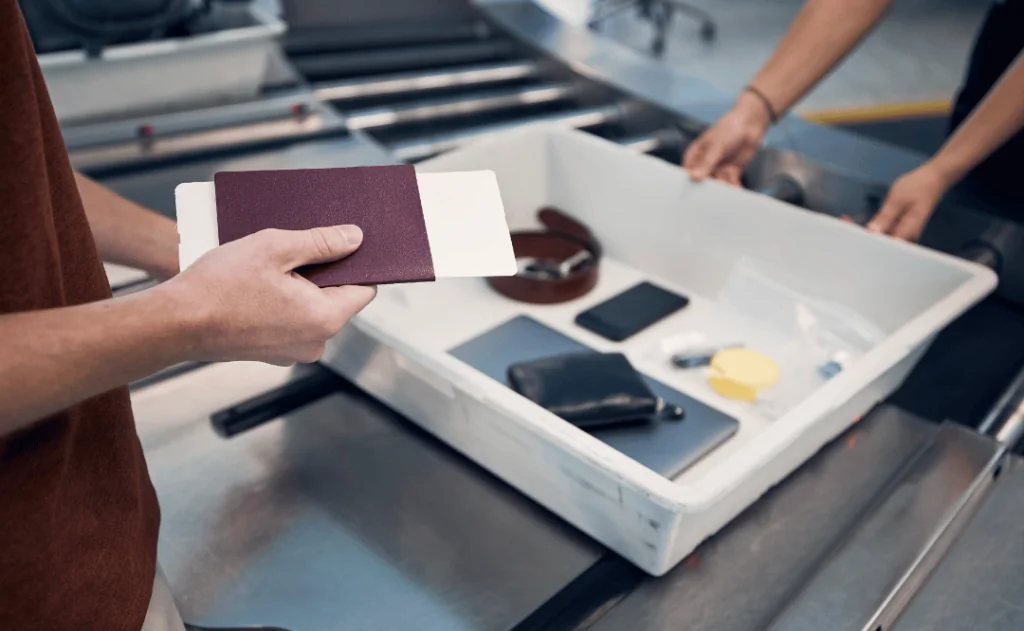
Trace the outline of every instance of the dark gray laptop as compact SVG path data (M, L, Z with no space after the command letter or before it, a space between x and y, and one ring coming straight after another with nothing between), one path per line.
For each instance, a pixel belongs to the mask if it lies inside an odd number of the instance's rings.
M679 421L658 419L648 424L606 428L592 431L592 435L665 477L673 478L733 435L739 427L735 419L646 376L646 381L653 392L670 404L681 406L686 412L685 420ZM519 316L451 350L452 355L507 386L507 372L510 365L568 353L585 352L591 349L527 316Z

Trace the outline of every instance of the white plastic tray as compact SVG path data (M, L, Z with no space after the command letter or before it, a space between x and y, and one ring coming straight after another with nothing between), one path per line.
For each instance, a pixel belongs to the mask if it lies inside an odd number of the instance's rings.
M282 21L252 6L249 10L253 25L193 36L109 47L103 50L100 59L89 59L82 50L40 55L39 61L56 114L63 125L114 117L172 111L188 106L206 105L245 100L256 96L266 73L271 47L286 28Z
M591 294L571 303L541 307L519 304L496 295L479 279L381 288L379 298L328 347L326 363L498 476L653 575L660 576L898 386L940 329L995 288L995 275L986 268L888 238L742 190L711 183L693 184L680 168L579 132L543 126L519 130L459 150L420 165L430 171L489 169L496 171L511 229L533 227L536 210L550 204L584 220L602 241L607 255L598 285ZM659 475L554 416L449 355L448 350L519 314L526 314L598 350L624 351L641 371L740 420L738 433L673 481ZM799 279L802 293L861 314L883 330L883 338L848 368L774 416L756 406L726 401L707 388L703 378L674 370L649 354L658 340L681 330L730 326L717 300L736 266L754 259ZM574 315L646 278L690 296L691 306L622 344L610 343L573 325ZM770 344L775 333L756 319L739 319L733 332L755 345Z
M147 273L138 269L120 265L108 263L104 263L104 268L111 288L115 290L121 287L144 280L148 277Z

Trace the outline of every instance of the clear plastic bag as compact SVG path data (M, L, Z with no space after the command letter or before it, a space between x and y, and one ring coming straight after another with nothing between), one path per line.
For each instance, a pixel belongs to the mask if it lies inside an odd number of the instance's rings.
M845 351L854 356L863 355L885 338L884 332L866 318L842 305L812 298L801 293L796 289L801 283L792 275L750 258L744 258L735 265L716 300L719 304L750 316L784 333L800 335L806 343L822 352L824 358L836 351Z
M883 330L861 315L842 305L809 297L797 289L801 284L798 278L761 262L746 258L735 265L716 299L717 306L757 320L759 327L771 328L787 341L768 354L780 365L780 379L777 385L764 393L756 405L765 416L775 418L809 395L825 381L835 376L883 340L885 336Z

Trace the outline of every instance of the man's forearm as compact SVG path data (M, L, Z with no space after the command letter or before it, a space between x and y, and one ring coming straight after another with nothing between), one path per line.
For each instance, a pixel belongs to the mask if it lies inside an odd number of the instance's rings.
M1024 127L1024 53L1021 52L985 98L947 141L930 162L939 171L950 186L958 181Z
M73 307L0 316L0 408L0 436L16 431L87 398L151 374L165 367L191 359L196 352L196 311L187 308L168 291L157 288L136 295Z
M894 0L808 0L768 62L760 70L751 83L768 98L777 114L785 113L804 96L846 56L850 53L878 22Z
M142 269L159 279L168 278L178 272L177 234L175 224L172 220L141 207L120 196L85 176L76 173L76 179L88 220L101 257L105 261Z

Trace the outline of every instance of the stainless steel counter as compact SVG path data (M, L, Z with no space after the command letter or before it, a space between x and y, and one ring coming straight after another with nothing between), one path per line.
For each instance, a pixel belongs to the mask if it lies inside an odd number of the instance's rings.
M935 629L946 631L1017 631L1024 628L1024 521L1021 516L1024 505L1024 461L1015 460L1007 465L989 498L965 530L957 544L940 565L934 575L894 627L892 631L929 631Z
M996 451L996 446L959 428L940 428L891 408L881 408L825 449L698 550L693 557L661 580L646 582L596 625L594 631L715 630L746 631L805 629L860 629L928 538L944 509L955 503Z
M966 628L983 610L1004 629L1020 628L1019 588L1024 580L1024 540L1017 525L1024 505L1024 465L1012 462L990 486L1001 452L995 443L962 428L926 423L892 407L882 407L830 445L663 579L626 576L625 598L605 597L589 604L587 620L555 614L539 624L530 616L559 598L600 562L620 563L595 544L377 402L357 392L343 391L229 441L217 437L209 425L209 413L293 379L293 371L254 364L211 365L132 392L139 430L164 513L159 556L187 620L208 625L276 624L294 631L341 629L436 629L499 630L592 628L596 631L863 629L897 592L912 602L897 629ZM956 533L965 531L918 595L917 589L945 548L936 533ZM951 515L972 516L977 505L977 516L946 528Z
M219 439L209 426L210 411L288 379L287 371L248 364L211 366L133 393L141 438L164 512L159 556L186 620L209 625L275 624L297 631L372 629L509 630L593 564L603 552L596 545L378 403L360 394L338 393L287 417L230 440ZM181 395L202 392L203 401Z

